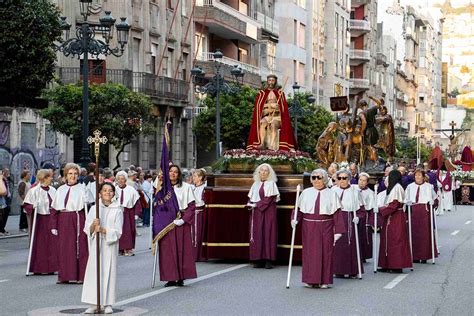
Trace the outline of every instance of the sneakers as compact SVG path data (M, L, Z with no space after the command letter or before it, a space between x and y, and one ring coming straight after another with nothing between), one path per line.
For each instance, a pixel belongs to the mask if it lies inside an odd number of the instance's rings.
M87 308L85 312L83 313L88 314L95 314L96 310L96 306L92 306L88 308Z
M22 229L20 229L21 232L26 233L29 231L25 228Z
M326 284L323 284L319 287L322 289L327 289L330 287Z
M113 312L112 306L108 305L106 307L105 305L104 314L112 314Z

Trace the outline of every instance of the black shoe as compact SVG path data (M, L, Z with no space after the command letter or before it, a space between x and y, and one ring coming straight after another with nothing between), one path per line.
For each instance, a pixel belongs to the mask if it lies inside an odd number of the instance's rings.
M403 269L391 269L390 272L393 273L398 273L399 274L403 273Z
M179 280L176 282L176 286L180 287L184 286L184 280Z
M256 262L255 262L253 266L255 268L264 268L265 266L264 262L260 261Z
M266 261L265 264L265 269L272 269L273 267L273 265L271 261Z
M425 264L427 263L427 260L420 260L420 263Z
M379 272L389 272L389 270L384 268L380 268L376 270Z
M169 281L163 286L168 287L177 286L177 282L175 281Z

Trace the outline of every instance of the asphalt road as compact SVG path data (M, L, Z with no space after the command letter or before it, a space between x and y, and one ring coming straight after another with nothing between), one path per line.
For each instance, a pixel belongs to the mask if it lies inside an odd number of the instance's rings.
M474 315L474 242L473 238L474 216L474 206L457 206L458 210L438 217L440 254L435 264L416 264L414 271L406 271L402 274L373 273L371 261L365 265L366 272L362 280L336 279L332 288L327 290L305 288L301 281L301 266L295 266L292 271L291 289L285 289L287 266L279 266L271 270L254 269L246 263L205 262L197 264L199 279L186 281L184 288L164 288L160 281L154 289L150 288L153 259L148 250L147 237L148 231L144 228L138 229L143 235L137 238L138 245L135 257L119 257L116 308L124 309L136 307L151 315L189 314L222 315L270 314L275 315L303 314L340 315L352 314L387 315ZM85 305L80 302L82 288L78 285L55 285L56 276L25 276L27 253L27 237L0 239L0 315L23 315L35 310L52 307Z

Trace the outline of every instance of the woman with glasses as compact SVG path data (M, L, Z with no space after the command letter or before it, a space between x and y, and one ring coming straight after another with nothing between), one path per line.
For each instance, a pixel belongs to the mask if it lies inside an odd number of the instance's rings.
M424 170L418 168L415 172L415 182L408 185L405 194L405 204L411 208L412 244L413 261L415 262L426 263L428 259L432 259L431 244L430 210L430 204L433 205L433 210L438 204L436 194L432 185L426 181ZM437 251L435 251L435 257L437 257Z
M344 231L344 226L341 220L340 213L340 202L335 192L326 187L329 180L326 171L322 169L315 169L311 175L311 182L313 187L305 189L300 196L297 202L298 211L296 222L294 219L294 214L292 214L291 226L295 228L298 223L302 221L302 242L303 246L302 255L302 282L306 283L306 287L312 288L317 287L325 289L333 283L333 252L334 246Z
M406 217L403 210L404 197L405 193L401 184L402 176L398 170L391 170L387 179L387 189L378 194L379 212L383 217L383 226L380 234L381 238L379 252L379 258L378 265L382 272L388 272L402 273L403 268L412 268L412 260L410 250Z
M349 277L354 278L359 274L358 265L360 259L361 273L363 273L362 258L358 257L356 239L355 235L358 231L357 229L360 218L365 217L365 210L362 197L357 185L353 186L350 185L351 171L344 169L337 172L337 178L339 183L338 187L331 188L337 195L341 202L341 210L344 226L344 233L340 241L336 244L334 258L334 274L338 277Z
M253 267L271 269L273 266L272 261L276 260L278 235L277 214L276 203L280 200L280 196L278 188L276 184L277 180L277 176L272 168L269 164L265 163L258 166L255 170L253 176L254 182L248 194L249 200L247 206L251 208L250 231L250 260L255 262Z

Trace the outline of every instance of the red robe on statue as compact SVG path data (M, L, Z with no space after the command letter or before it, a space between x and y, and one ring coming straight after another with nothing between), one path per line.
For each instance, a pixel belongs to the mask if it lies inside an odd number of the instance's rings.
M295 150L297 146L294 136L293 130L291 125L291 121L288 109L288 106L284 92L278 89L273 89L276 96L278 101L281 118L281 125L279 137L279 150ZM254 110L247 146L247 150L252 149L258 149L262 144L262 140L260 138L259 128L262 117L263 108L270 92L272 89L267 89L263 90L260 90L255 99Z

